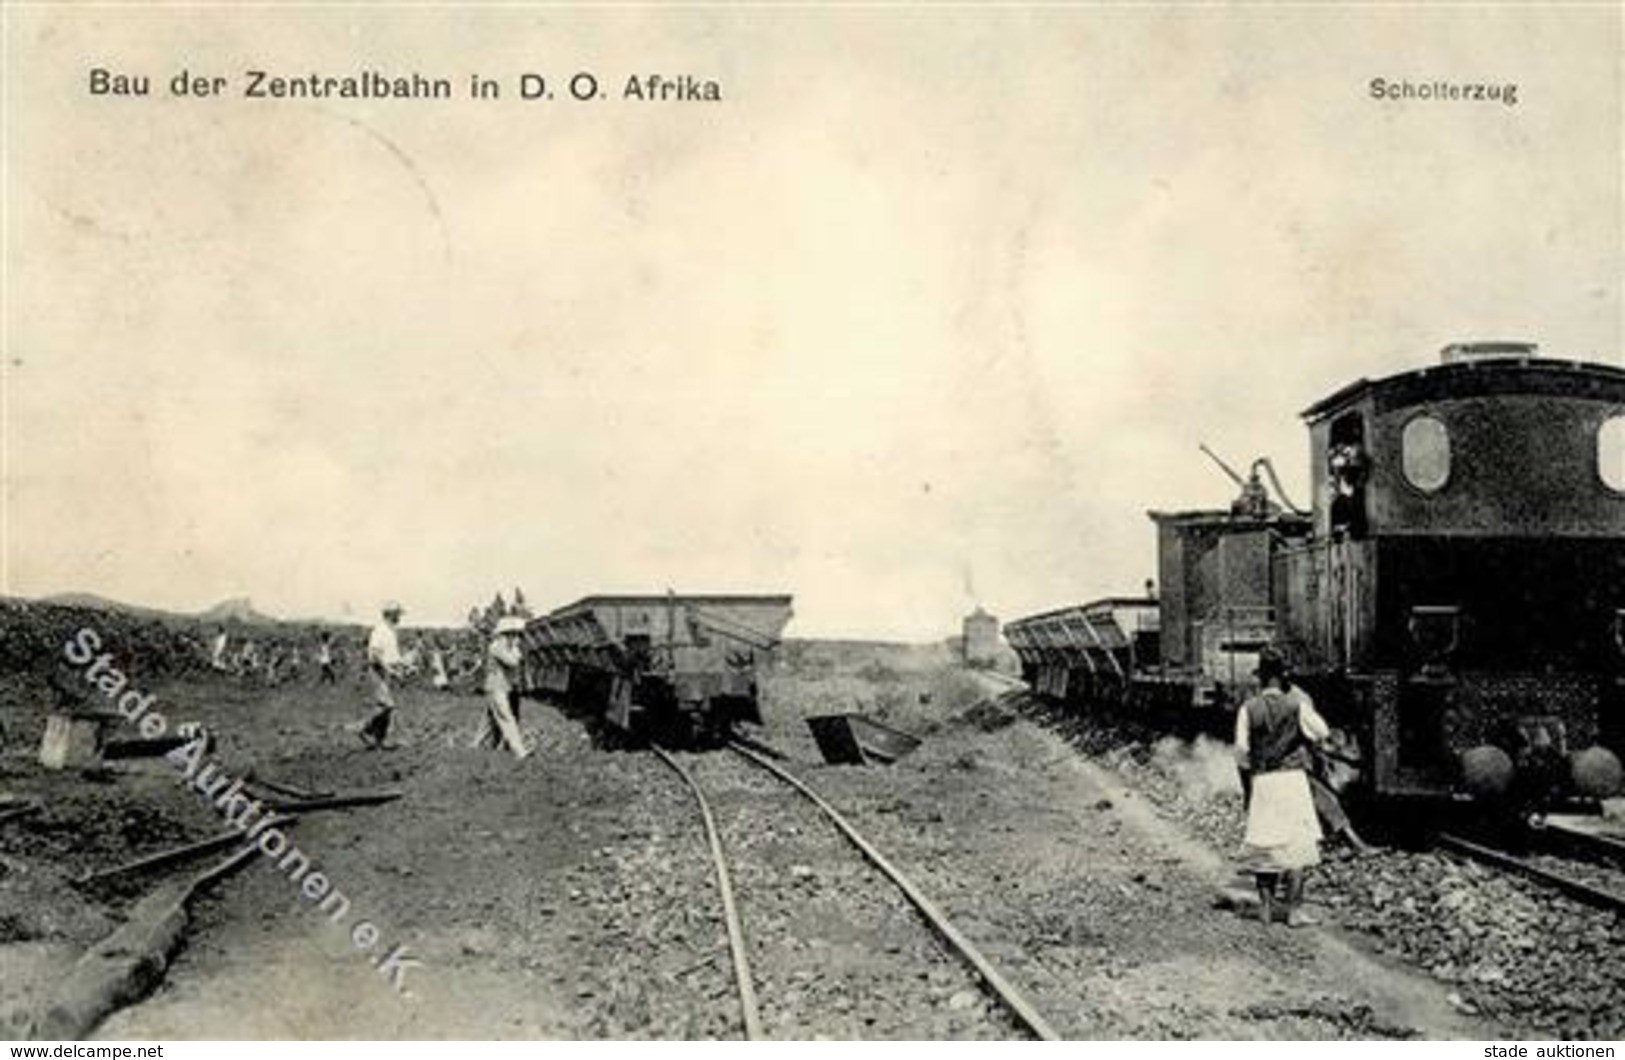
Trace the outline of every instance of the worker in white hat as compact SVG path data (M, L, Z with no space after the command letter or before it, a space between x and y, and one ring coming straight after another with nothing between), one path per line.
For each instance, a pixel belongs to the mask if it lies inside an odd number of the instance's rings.
M384 749L395 708L392 685L404 676L406 664L401 652L397 630L404 609L398 601L390 600L381 607L381 620L372 627L368 640L367 657L372 686L372 714L359 730L362 740L375 749Z
M514 705L518 697L522 659L521 637L525 628L524 618L514 615L499 618L487 652L485 680L486 716L484 726L474 746L482 748L495 748L504 745L520 760L532 753L525 745L514 711Z

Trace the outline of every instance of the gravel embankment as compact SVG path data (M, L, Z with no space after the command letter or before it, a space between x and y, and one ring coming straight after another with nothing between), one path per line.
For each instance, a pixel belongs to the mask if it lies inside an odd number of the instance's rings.
M1385 849L1363 858L1332 848L1311 879L1310 898L1330 912L1330 919L1381 953L1399 958L1446 986L1456 1007L1502 1024L1511 1034L1612 1039L1625 1035L1625 918L1575 902L1534 882L1443 853ZM1204 739L1191 743L1138 730L1123 724L1061 715L1021 696L1022 709L1125 778L1170 815L1220 851L1235 850L1241 837L1242 807L1225 746ZM1565 864L1565 870L1597 879L1618 877L1604 871Z
M983 996L973 975L930 930L895 886L861 856L806 799L772 776L733 756L715 755L689 761L713 805L729 856L767 1033L780 1038L1005 1039L1022 1035L1001 1009Z

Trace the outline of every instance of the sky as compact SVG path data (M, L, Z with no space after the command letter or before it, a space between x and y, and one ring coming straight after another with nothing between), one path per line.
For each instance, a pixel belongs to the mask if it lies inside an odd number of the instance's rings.
M371 619L379 600L401 598L410 623L449 622L514 584L544 608L603 591L794 592L792 635L934 639L978 603L1004 618L1139 588L1155 569L1151 510L1226 506L1235 489L1197 450L1204 441L1239 466L1269 454L1297 504L1308 502L1303 408L1350 381L1424 366L1456 339L1529 338L1553 355L1618 364L1622 337L1621 8L1597 6L1185 6L749 8L5 7L3 590L26 597L73 590L191 611L238 595L279 616ZM363 69L452 79L453 100L241 99L248 69L341 76ZM1372 99L1375 78L1518 85L1517 103ZM623 100L629 75L715 79L721 104ZM605 100L520 100L519 75L542 72L556 88L582 69L597 74ZM150 98L92 96L95 67L152 78ZM166 84L181 69L230 79L224 98L171 98ZM467 98L474 73L499 81L500 100Z

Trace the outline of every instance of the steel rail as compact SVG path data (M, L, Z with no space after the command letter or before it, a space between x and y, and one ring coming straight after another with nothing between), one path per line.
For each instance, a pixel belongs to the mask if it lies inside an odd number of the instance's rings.
M75 886L94 886L123 875L162 868L244 842L251 849L255 844L240 830L234 829L210 838L164 850L101 870L88 872L70 880ZM290 826L298 820L296 816L274 815L265 821L265 828Z
M1625 895L1598 887L1586 882L1542 867L1524 858L1449 834L1439 834L1435 841L1444 849L1526 877L1543 884L1578 901L1603 909L1618 912L1625 911Z
M1577 856L1593 862L1607 862L1616 868L1625 869L1625 841L1618 837L1580 829L1555 821L1548 821L1543 827L1536 829L1534 833L1542 844L1568 856Z
M723 908L745 1033L747 1040L761 1040L762 1034L759 1011L742 928L734 898L729 871L714 817L702 790L688 770L663 748L654 745L653 750L682 780L694 797L702 816L713 861Z
M0 822L18 819L40 812L43 808L43 804L36 802L26 802L18 804L0 807Z
M998 998L1036 1038L1048 1041L1060 1040L1060 1036L1036 1009L949 920L942 910L871 844L834 808L803 782L768 758L748 748L731 742L729 749L773 774L813 802L863 855L895 884L936 931L944 937L965 961L969 963Z
M297 815L302 813L365 806L380 805L398 800L404 796L403 791L389 791L367 792L310 799L267 799L267 804L274 810Z
M331 790L314 791L301 788L266 777L251 769L244 778L246 783L258 785L282 797L301 800L313 800L332 797L338 793Z

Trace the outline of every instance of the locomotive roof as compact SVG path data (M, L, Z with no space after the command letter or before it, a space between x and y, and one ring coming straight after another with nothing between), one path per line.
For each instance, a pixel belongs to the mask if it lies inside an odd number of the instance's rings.
M1369 396L1377 402L1380 412L1442 399L1514 394L1596 398L1625 402L1625 369L1611 365L1525 356L1478 358L1426 367L1374 380L1363 378L1340 389L1301 412L1302 418L1312 423L1328 417Z

